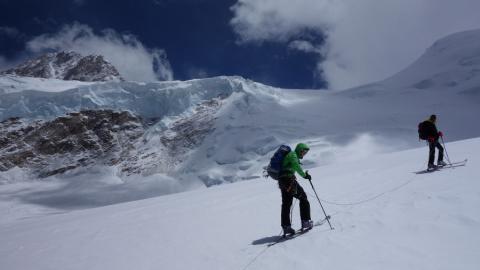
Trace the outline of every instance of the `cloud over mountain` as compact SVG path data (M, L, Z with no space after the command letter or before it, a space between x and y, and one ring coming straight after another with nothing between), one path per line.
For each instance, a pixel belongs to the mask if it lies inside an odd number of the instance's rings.
M316 51L319 57L318 72L322 72L332 89L346 88L381 79L391 75L406 67L423 53L424 49L437 39L457 31L480 28L480 20L477 13L480 8L480 2L472 0L446 1L428 0L382 1L369 0L361 1L301 0L293 2L286 0L239 0L232 8L234 15L230 23L242 42L260 42L264 41L289 42L297 40L301 42L309 41L297 37L305 30L313 30L323 34L327 37L324 43L314 44L309 51ZM310 50L322 46L323 50ZM306 50L305 46L295 48ZM293 45L305 44L297 42Z
M59 31L53 34L43 34L32 39L26 45L28 51L34 53L39 53L53 50L57 51L70 50L76 51L84 55L93 54L102 55L115 66L126 80L146 81L165 80L173 80L173 72L164 50L156 48L148 48L141 43L134 35L128 34L121 34L112 29L105 29L99 34L95 33L92 28L87 25L77 23L66 25Z

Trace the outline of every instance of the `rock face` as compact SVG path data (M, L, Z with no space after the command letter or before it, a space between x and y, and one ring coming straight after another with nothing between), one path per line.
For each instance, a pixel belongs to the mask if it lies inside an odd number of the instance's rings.
M63 51L56 53L48 53L35 59L27 61L15 68L4 71L0 74L10 74L20 76L43 78L49 78L65 80L92 81L100 81L123 80L116 68L100 55L93 55L83 56L73 51L67 52Z
M144 119L127 111L118 112L110 110L85 110L68 114L50 121L39 120L34 122L24 122L20 117L10 118L0 122L0 171L7 171L14 167L25 168L42 178L63 173L76 168L96 165L115 166L120 174L126 175L139 174L146 174L160 172L167 173L180 163L188 152L198 146L214 128L215 114L221 106L220 98L197 104L190 116L180 117L163 130L158 130L159 119Z
M144 131L141 120L127 112L116 112L109 110L89 110L70 114L48 122L39 121L29 124L25 124L18 118L10 118L0 123L0 170L5 171L15 166L32 169L38 173L40 177L46 177L79 167L94 164L102 164L109 165L117 163L132 148L132 143L142 135Z

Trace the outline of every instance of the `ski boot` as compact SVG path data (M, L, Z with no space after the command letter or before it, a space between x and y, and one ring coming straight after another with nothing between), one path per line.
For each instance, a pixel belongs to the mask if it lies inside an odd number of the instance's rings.
M312 229L313 225L313 221L311 220L302 220L302 226L301 230L303 231L307 231L311 229Z
M438 161L437 164L438 167L443 167L447 165L447 163L442 160L440 161Z
M283 237L291 236L295 234L295 230L290 226L282 226L283 230Z
M428 171L432 171L437 169L438 167L436 165L432 164L428 164L427 172Z

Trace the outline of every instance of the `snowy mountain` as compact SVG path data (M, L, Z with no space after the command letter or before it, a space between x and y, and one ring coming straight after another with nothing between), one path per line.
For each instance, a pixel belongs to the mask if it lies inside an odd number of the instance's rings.
M45 54L35 59L30 60L22 64L15 68L4 71L3 74L9 74L13 75L31 77L53 79L87 81L100 81L123 80L119 73L114 66L107 61L100 55L90 55L84 56L72 51L63 51L61 52Z
M236 77L221 77L181 82L120 82L86 83L5 76L0 79L0 120L4 121L3 148L2 168L11 170L15 164L35 177L52 175L52 172L68 172L63 178L94 171L99 172L96 178L102 179L112 174L121 182L128 183L138 181L137 176L157 184L157 178L168 179L156 191L161 194L261 177L262 169L272 152L282 143L293 144L301 140L322 151L308 162L318 165L326 165L337 161L362 158L373 153L411 148L419 145L416 124L434 112L439 116L439 126L448 141L470 138L480 136L480 126L474 125L479 115L480 62L476 61L480 54L480 41L480 30L455 34L438 41L417 61L397 75L380 82L337 92L277 89ZM109 142L116 151L104 151L99 155L88 150L53 155L39 151L37 146L28 143L30 132L17 137L19 130L30 130L34 133L63 121L70 114L93 110L107 110L113 113L127 114L134 118L138 134L126 142L114 139ZM87 126L80 134L61 133L70 144L70 136L92 139L95 145L102 145L101 136L97 136L95 130ZM63 142L54 128L45 133L44 141ZM118 136L115 124L106 129L112 139ZM12 127L7 124L11 116L22 123ZM360 153L354 148L358 145L369 145L365 153ZM12 181L7 171L1 178L4 183ZM85 155L92 157L89 162L82 162ZM128 152L123 149L123 144L128 145ZM26 157L19 162L18 155ZM33 150L33 155L23 156ZM107 120L100 118L98 124ZM79 149L79 144L71 149ZM9 136L16 138L14 143Z
M342 91L336 95L348 98L355 101L350 105L363 104L348 116L358 119L357 125L365 125L367 130L373 125L378 127L381 121L386 121L384 129L411 126L414 119L425 118L434 112L440 116L437 125L448 133L448 138L455 140L470 138L480 136L479 126L472 124L478 121L480 97L480 30L472 30L451 35L437 41L416 61L402 71L386 80ZM369 110L368 107L374 107L376 110ZM403 132L397 129L391 132Z
M72 144L68 136L90 137L90 133L96 134L96 125L109 121L109 117L95 120L94 124L84 124L86 128L70 127L64 121L66 113L77 112L84 110L115 110L119 113L127 113L139 120L135 122L142 134L129 140L127 144L135 146L124 155L126 164L115 162L115 168L122 177L135 172L145 175L176 172L178 166L196 146L200 145L205 137L213 131L217 112L226 104L236 104L247 107L243 103L248 102L253 103L256 99L258 104L268 104L271 94L262 92L268 87L255 90L248 88L256 84L239 78L221 77L188 82L163 82L143 84L130 82L94 84L58 92L14 91L4 94L0 100L2 111L4 141L11 141L3 144L4 161L3 168L11 168L15 164L21 167L26 164L48 164L48 166L35 167L35 174L50 175L52 171L63 172L65 167L73 169L85 165L83 158L87 151L75 158L66 158L70 160L83 160L72 165L63 155L48 156L49 161L55 158L56 162L27 162L18 163L17 157L32 152L32 143L26 143L19 147L18 141L31 141L32 136L37 139L39 130L45 141L55 141L51 145L63 143ZM44 160L38 147L33 146L33 152L28 158ZM108 156L102 155L102 159L117 160L117 154L108 151ZM124 147L122 140L113 140L117 145L111 147L120 150ZM95 145L102 145L102 140L100 136L91 137ZM75 125L83 122L81 115L79 120L67 120ZM111 135L115 126L111 124L108 131ZM16 118L9 119L14 116L24 117L20 120ZM95 165L104 164L98 160ZM72 135L72 131L82 133ZM73 153L64 153L69 157ZM238 97L233 93L239 92ZM32 169L30 165L25 169ZM92 155L99 158L97 154Z

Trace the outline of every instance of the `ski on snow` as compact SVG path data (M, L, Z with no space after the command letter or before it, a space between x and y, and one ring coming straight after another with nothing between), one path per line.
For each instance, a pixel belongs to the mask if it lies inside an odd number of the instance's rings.
M313 227L310 229L306 230L299 229L295 231L295 234L279 236L279 239L275 242L268 245L269 247L282 242L293 239L306 233L312 229L317 226L320 226L327 222L328 219L330 219L330 216L327 216L327 217L321 220L314 222Z
M466 166L468 159L466 159L464 160L450 163L444 166L438 166L432 169L427 169L415 172L413 173L417 174L421 174L430 173L444 169L450 168L454 168L462 166Z

